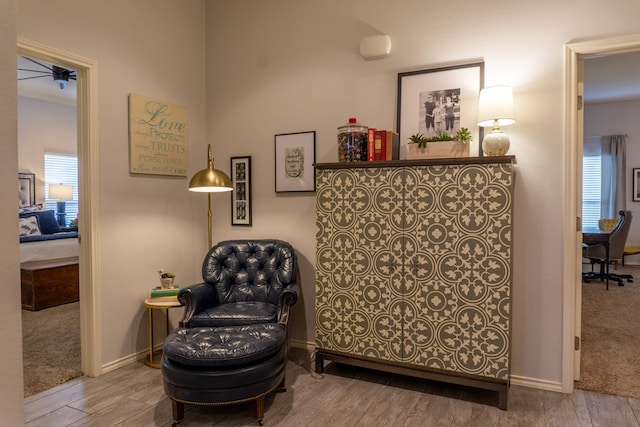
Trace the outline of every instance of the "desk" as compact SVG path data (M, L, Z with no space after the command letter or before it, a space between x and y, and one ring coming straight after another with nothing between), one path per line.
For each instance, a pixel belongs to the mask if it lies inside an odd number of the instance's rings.
M161 309L166 310L166 333L169 334L169 314L168 310L171 308L180 307L181 305L176 296L169 296L167 297L158 297L145 299L144 304L148 311L149 331L150 345L149 350L149 354L146 359L145 363L152 368L160 368L160 363L155 363L153 355L154 355L153 327L153 309Z
M584 228L582 233L583 237L583 244L586 244L587 246L602 245L605 249L605 256L604 277L605 275L607 290L609 286L609 244L610 232L603 231L597 228Z

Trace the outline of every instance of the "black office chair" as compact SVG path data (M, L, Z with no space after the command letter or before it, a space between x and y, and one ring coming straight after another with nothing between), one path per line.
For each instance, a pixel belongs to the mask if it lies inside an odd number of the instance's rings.
M625 245L629 232L633 216L632 211L619 211L620 216L618 222L609 235L609 252L607 257L606 247L602 244L590 245L583 245L583 257L589 259L591 264L591 271L583 273L583 281L587 283L594 279L607 280L607 290L608 288L608 281L614 281L620 286L624 286L624 281L633 282L633 276L626 274L617 274L609 272L609 264L612 262L621 262L623 258ZM594 264L599 264L599 272L594 272Z

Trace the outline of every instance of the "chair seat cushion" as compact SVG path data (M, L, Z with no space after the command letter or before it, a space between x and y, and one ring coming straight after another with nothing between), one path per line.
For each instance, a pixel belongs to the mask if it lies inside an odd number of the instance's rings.
M244 326L218 327L179 328L167 336L163 343L163 351L166 358L182 364L192 366L223 367L233 367L253 362L270 356L278 352L285 345L286 333L284 325L279 323L269 323Z
M256 301L244 301L240 302L227 303L211 307L200 313L193 315L189 322L189 327L213 327L224 326L247 325L262 323L271 323L277 321L277 309L276 305L266 302Z
M624 250L624 254L627 255L632 255L640 253L640 244L632 243L630 244L626 244Z

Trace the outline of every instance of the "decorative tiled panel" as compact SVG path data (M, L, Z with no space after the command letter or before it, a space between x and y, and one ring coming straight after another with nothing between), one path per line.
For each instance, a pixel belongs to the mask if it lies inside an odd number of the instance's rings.
M316 341L320 349L491 378L507 379L509 374L509 350L513 172L511 163L490 163L374 168L318 169L317 177Z
M316 277L316 340L320 348L379 359L402 361L402 283L401 270L403 217L403 171L399 169L370 169L318 170L316 179L317 209L316 234L317 242Z

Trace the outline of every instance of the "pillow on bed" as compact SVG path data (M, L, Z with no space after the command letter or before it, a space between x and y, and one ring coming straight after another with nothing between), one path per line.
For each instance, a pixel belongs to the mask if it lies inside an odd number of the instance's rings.
M37 218L41 233L44 234L51 234L56 233L62 231L56 220L55 215L53 210L46 210L44 211L38 211L27 213L20 213L18 217L23 218L30 216L34 216Z
M37 218L34 216L28 216L23 218L19 218L19 237L32 236L40 236L41 234Z
M32 212L41 211L43 210L43 204L39 204L35 205L19 207L19 214L22 213L28 213Z

